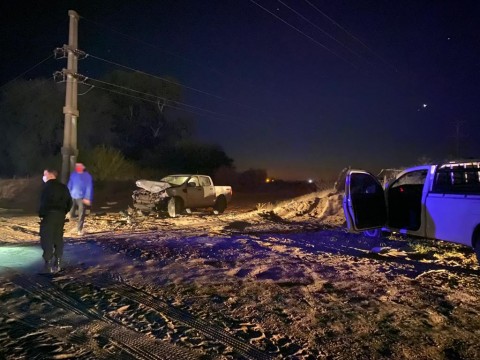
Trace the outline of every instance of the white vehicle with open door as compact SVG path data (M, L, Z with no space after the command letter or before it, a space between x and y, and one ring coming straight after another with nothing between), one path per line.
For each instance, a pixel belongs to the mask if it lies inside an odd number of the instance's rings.
M375 176L363 170L349 170L346 175L345 184L345 195L343 201L343 207L349 231L354 232L370 231L377 229L392 231L419 237L448 241L462 244L473 247L480 263L480 162L472 161L470 162L454 162L437 165L429 165L419 166L407 169L399 174L383 188Z

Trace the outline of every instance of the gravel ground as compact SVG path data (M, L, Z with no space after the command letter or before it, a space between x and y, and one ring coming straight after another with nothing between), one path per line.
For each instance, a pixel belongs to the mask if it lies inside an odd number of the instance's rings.
M161 215L142 216L126 210L118 212L118 204L104 202L104 207L89 215L86 223L87 235L79 238L73 231L75 223L66 224L66 270L55 276L39 275L38 218L10 210L0 213L0 239L4 244L0 249L0 355L8 359L33 358L41 353L45 358L74 359L128 358L134 359L180 358L227 359L480 359L480 307L479 269L471 249L453 244L395 236L375 239L345 232L340 195L328 190L277 202L266 197L252 197L217 217L206 211L171 219Z

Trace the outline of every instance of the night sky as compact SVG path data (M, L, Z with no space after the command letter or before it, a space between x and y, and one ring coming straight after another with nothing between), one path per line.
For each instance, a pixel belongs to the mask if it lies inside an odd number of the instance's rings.
M192 106L198 138L220 144L235 163L237 169L262 168L271 176L285 179L330 178L345 166L363 168L374 172L386 168L415 165L422 156L438 162L457 154L457 143L460 156L480 158L480 1L443 1L281 0L240 0L98 1L54 1L4 2L0 6L1 48L0 86L13 79L53 53L53 49L68 42L68 9L76 10L82 18L79 24L79 48L89 54L159 76L171 75L186 87L184 103ZM105 72L122 68L91 58L79 61L79 73L98 78ZM66 67L66 61L50 59L25 74L23 78L50 77L53 71Z

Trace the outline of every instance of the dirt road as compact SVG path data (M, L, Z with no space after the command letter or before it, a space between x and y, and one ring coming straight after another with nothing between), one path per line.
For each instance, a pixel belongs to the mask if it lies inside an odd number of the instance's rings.
M306 195L275 204L262 202L232 209L220 216L199 212L173 219L163 217L113 212L105 209L89 216L86 224L89 235L80 238L70 231L75 224L67 224L66 271L52 277L39 276L37 271L41 263L36 237L35 216L4 216L1 220L3 245L0 249L0 354L8 359L29 358L42 353L46 358L99 359L105 358L150 359L214 358L219 359L479 359L480 300L479 271L472 250L451 244L395 237L372 239L346 233L343 229L339 195L327 192Z

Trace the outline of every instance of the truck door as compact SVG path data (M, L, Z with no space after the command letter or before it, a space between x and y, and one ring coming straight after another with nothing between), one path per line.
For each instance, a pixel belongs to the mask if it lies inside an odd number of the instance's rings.
M387 213L384 190L377 179L370 173L360 170L351 170L347 172L345 180L345 195L343 201L343 207L349 231L354 232L383 227L387 221Z
M216 198L216 196L215 189L210 177L206 176L199 176L200 185L203 189L203 196L202 203L203 201L203 206L213 206L215 202Z
M203 189L200 185L199 180L197 176L193 176L188 180L186 189L187 191L187 201L185 205L190 208L200 207L203 206Z
M425 184L428 173L428 167L422 166L405 170L398 178L388 185L387 193L388 209L388 226L392 229L397 229L401 232L415 235L424 236L423 225L423 200L426 195L426 191Z

